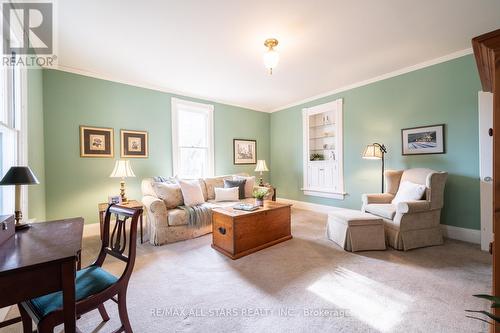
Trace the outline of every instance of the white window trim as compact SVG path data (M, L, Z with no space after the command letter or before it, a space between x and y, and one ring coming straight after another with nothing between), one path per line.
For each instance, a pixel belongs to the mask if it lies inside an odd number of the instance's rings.
M303 130L303 186L301 189L305 195L343 200L347 194L345 191L344 182L343 162L344 158L343 151L343 99L341 98L334 101L308 108L304 108L302 111L303 117L303 124L308 124L308 116L329 111L335 108L336 112L336 121L337 125L336 130L336 154L338 162L338 170L337 174L338 180L338 191L336 192L324 191L307 188L308 181L307 178L307 172L309 157L309 129L307 125Z
M214 123L213 118L214 106L210 104L198 103L173 97L171 100L171 105L172 143L172 164L173 175L179 175L179 161L180 149L178 141L178 113L181 106L189 107L189 108L202 110L208 114L208 124L209 128L208 133L208 147L207 151L208 155L208 165L207 176L214 176L215 169L214 154Z

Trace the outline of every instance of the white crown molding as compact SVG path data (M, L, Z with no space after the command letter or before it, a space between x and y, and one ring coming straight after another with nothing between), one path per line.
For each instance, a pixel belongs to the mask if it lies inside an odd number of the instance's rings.
M52 69L80 75L94 78L123 84L177 95L192 98L199 99L205 101L224 104L264 113L271 113L279 111L325 97L363 86L397 76L428 67L468 55L473 53L472 48L468 48L447 55L410 66L372 78L329 91L301 100L270 110L263 110L236 104L224 100L216 99L212 99L207 96L194 95L183 91L179 91L143 82L124 80L116 78L106 74L92 72L68 66L60 65L49 67L43 67L46 69Z
M92 72L80 69L62 65L55 65L57 66L45 67L42 68L47 69L57 70L70 73L118 83L141 88L172 94L181 96L182 97L193 98L208 102L217 103L243 108L248 110L266 113L270 113L270 111L259 110L254 108L235 104L227 101L215 99L211 99L210 97L190 94L189 93L166 88L143 82L135 81L131 81L119 79L106 74Z
M481 233L480 230L471 229L441 224L441 227L444 237L471 243L476 244L480 244ZM294 208L298 209L302 209L319 213L327 214L329 212L342 210L346 209L337 207L294 200L283 198L277 198L277 201L284 203L292 204Z
M394 77L441 63L465 56L473 53L472 48L468 48L441 57L430 60L407 67L391 72L369 79L355 83L333 90L326 92L301 100L274 109L270 111L271 113L287 109L288 108L299 105L325 97L343 92L349 90Z

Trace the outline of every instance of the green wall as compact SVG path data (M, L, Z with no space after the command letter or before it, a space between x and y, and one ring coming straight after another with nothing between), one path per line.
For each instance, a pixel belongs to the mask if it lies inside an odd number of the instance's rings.
M52 219L83 215L86 223L98 222L97 203L106 201L108 195L119 193L119 179L108 178L116 159L119 159L120 129L147 130L149 134L149 159L131 159L132 167L137 177L126 180L128 198L141 199L140 182L143 178L156 175L172 175L171 146L171 97L177 97L195 101L199 100L166 93L54 70L43 70L43 103L45 142L46 214L48 219ZM213 104L215 108L214 116L215 150L215 168L216 174L243 172L253 173L254 166L233 166L232 138L257 139L257 158L269 160L269 148L270 118L269 114L217 103L202 101ZM115 158L81 158L79 150L79 125L87 125L114 128Z
M40 182L40 185L33 185L28 187L28 217L41 221L45 220L46 214L46 200L45 193L46 189L44 155L44 137L43 114L43 73L41 68L36 69L29 69L27 74L28 78L28 96L27 100L28 104L28 163Z
M380 192L380 161L362 160L361 155L366 145L373 142L381 142L387 146L386 167L393 169L424 167L448 171L449 175L445 193L445 205L442 224L474 229L480 229L478 130L477 95L481 88L475 63L471 54L460 58L316 100L271 114L271 181L277 188L279 197L328 205L358 209L361 205L361 193ZM334 100L342 97L344 101L344 172L345 190L349 195L343 200L328 199L306 196L300 191L302 184L302 109ZM401 128L446 123L446 154L413 156L401 156Z

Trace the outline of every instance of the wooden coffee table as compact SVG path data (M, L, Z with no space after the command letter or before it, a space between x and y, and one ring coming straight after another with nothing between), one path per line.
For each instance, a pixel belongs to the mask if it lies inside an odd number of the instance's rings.
M292 238L291 231L291 204L284 204L271 201L265 201L264 206L255 211L250 212L232 209L231 207L225 208L213 208L212 213L212 247L232 259L236 259Z

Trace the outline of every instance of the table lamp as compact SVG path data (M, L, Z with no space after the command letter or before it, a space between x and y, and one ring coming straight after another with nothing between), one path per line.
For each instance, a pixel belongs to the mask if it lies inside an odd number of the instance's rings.
M382 193L384 193L384 156L387 151L385 145L377 143L372 143L374 144L367 145L367 146L363 154L362 158L367 159L381 159L382 163Z
M19 230L30 227L30 225L25 223L21 223L22 218L21 205L21 185L26 185L39 184L38 180L32 171L28 166L12 166L0 181L0 185L15 185L15 229Z
M124 179L128 177L135 177L135 175L130 165L130 161L126 160L118 160L115 164L114 168L111 174L110 173L110 177L115 178L121 178L120 187L120 192L121 200L124 204L128 201L125 193L125 181Z
M260 172L260 179L259 186L263 186L263 180L262 176L263 172L265 172L269 171L266 164L265 160L258 160L257 163L256 167L254 171L256 172Z

